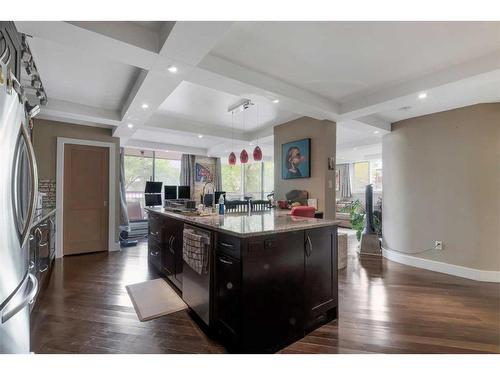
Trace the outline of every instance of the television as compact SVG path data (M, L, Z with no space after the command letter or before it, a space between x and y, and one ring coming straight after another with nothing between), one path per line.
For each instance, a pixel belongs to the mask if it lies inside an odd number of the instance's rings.
M154 206L162 205L161 194L161 193L157 194L145 194L145 206L149 207Z
M177 186L171 185L165 185L164 188L164 199L168 200L171 199L177 199Z
M191 199L190 188L190 186L178 186L178 198L181 199Z
M146 184L145 189L145 193L148 194L161 194L162 186L163 183L161 182L147 181Z

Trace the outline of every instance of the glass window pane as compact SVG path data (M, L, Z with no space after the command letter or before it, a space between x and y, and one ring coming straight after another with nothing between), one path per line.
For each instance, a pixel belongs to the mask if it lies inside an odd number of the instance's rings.
M222 184L223 190L227 193L228 197L232 195L233 197L242 195L241 182L241 165L236 165L232 166L228 164L222 164L221 168Z
M144 193L146 181L149 181L152 177L153 172L152 163L152 158L146 157L142 157L125 155L124 159L125 173L125 185L126 191L135 192L139 192Z
M273 160L268 162L264 162L263 164L264 172L264 179L263 183L264 187L264 198L269 194L274 191L274 164Z
M167 185L180 185L180 160L160 159L156 158L155 161L155 181L162 182L164 186Z
M255 199L262 199L261 171L262 163L258 163L244 164L245 172L245 196L251 196Z
M383 161L380 160L376 161L372 161L370 167L370 180L373 185L373 189L376 191L381 191L382 189L382 162Z
M358 163L354 163L354 190L359 192L364 191L366 186L370 183L369 168L369 162L360 162Z

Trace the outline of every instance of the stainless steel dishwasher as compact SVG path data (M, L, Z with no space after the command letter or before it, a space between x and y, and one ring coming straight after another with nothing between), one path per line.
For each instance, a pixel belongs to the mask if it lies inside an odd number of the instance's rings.
M185 224L183 232L183 278L182 297L185 302L208 327L210 327L210 319L211 267L212 259L211 255L212 251L212 232ZM201 241L198 245L198 240Z

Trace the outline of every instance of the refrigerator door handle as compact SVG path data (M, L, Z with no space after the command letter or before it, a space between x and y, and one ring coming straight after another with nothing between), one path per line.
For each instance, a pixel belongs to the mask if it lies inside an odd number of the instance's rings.
M28 284L31 284L29 291L18 303L13 306L10 306L14 298L17 293L14 294L0 311L0 322L3 324L7 322L11 318L28 305L33 303L35 298L38 291L38 279L30 272L27 276L17 291L23 290L24 292L26 289Z
M23 124L21 124L20 136L22 137L26 146L30 172L30 177L32 185L30 192L30 199L28 209L27 219L24 226L20 232L20 239L21 247L24 246L30 234L31 225L33 221L37 202L38 182L38 175L36 163L34 150L30 140L29 135ZM16 210L20 210L16 202L14 205L16 219L19 220L19 214ZM13 184L13 190L18 188L17 184ZM17 180L18 177L17 170L14 175ZM14 191L13 197L17 196L17 191ZM20 167L18 163L16 169ZM20 145L19 141L18 145Z

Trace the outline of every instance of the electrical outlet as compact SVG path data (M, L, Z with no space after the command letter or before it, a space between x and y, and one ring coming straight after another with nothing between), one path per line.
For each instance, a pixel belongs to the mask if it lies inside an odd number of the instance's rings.
M434 249L438 250L442 250L443 248L443 242L440 240L435 240L434 243Z

